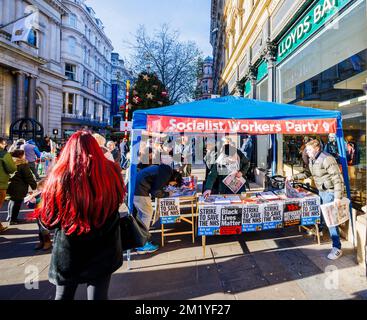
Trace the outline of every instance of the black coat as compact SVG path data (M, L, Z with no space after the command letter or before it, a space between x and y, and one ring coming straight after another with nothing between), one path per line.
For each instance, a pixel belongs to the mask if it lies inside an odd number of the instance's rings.
M139 171L136 178L136 183L134 195L137 196L150 196L160 198L166 197L170 194L162 189L170 182L173 170L170 166L163 164L161 165L152 165Z
M121 244L119 214L117 212L107 219L102 228L91 231L87 234L79 236L77 235L66 235L63 229L56 228L53 243L53 248L49 273L49 281L55 285L59 285L87 283L91 281L111 275L115 271L123 265L123 253Z
M29 185L34 191L37 187L37 184L35 180L28 164L26 161L16 161L17 166L17 170L14 175L10 180L9 186L7 192L9 195L11 200L16 201L22 201L26 196L29 189Z

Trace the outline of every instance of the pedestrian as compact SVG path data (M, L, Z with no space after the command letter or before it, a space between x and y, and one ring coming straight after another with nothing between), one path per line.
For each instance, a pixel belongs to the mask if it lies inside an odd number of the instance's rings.
M37 219L38 230L39 242L35 247L34 249L37 250L49 251L52 247L51 235L49 230L44 227L41 223L39 219ZM24 201L29 209L35 209L40 206L40 205L42 198L42 191L43 191L46 180L47 179L43 179L37 183L37 190L36 192L31 194L30 196L26 197Z
M176 143L174 149L174 159L176 159L176 163L178 166L178 171L181 172L183 177L187 177L191 176L192 166L192 154L193 156L192 144L189 140L189 137L185 135L181 135L176 141Z
M212 139L208 138L206 142L206 153L204 157L203 161L206 167L204 168L206 169L205 174L205 179L204 179L202 187L203 187L203 193L205 190L205 186L207 179L208 176L213 166L216 162L217 158L216 143L215 139ZM214 194L218 193L218 186L214 185L212 189L212 191Z
M49 137L46 135L43 140L42 144L41 149L40 151L48 153L51 153L51 141L50 137Z
M303 139L303 143L300 149L300 151L299 153L301 156L303 164L303 168L307 168L309 164L309 158L306 152L306 144L312 140L312 138L305 136Z
M36 209L32 217L40 219L40 223L48 230L55 229L49 275L49 281L56 286L55 300L72 300L79 284L86 283L88 300L103 300L108 299L108 290L112 273L122 266L123 258L120 231L120 219L118 210L124 199L125 189L120 169L115 163L107 160L94 137L88 131L78 131L72 135L63 150L59 159L50 173L44 188L40 207Z
M36 164L37 159L41 158L41 154L35 142L31 139L29 140L28 140L24 146L25 156L25 157L28 162L28 164L37 181L41 180L37 171Z
M111 153L115 162L119 165L120 165L121 161L121 155L119 150L116 146L115 142L113 141L108 141L107 146L107 148Z
M251 135L245 134L243 136L243 143L240 150L242 150L241 151L249 161L251 161L253 148L253 143Z
M115 162L112 154L106 146L106 139L101 135L97 133L94 133L93 136L96 140L106 158L111 161L114 162Z
M324 151L334 157L338 164L340 164L340 157L337 144L336 138L336 134L332 133L331 132L328 136L328 142L325 144Z
M14 162L11 155L5 150L7 146L7 140L4 138L0 137L0 209L1 209L4 203L6 197L10 175L14 173L17 169L17 167ZM0 223L0 233L6 230L8 228L4 226L3 226L1 222Z
M152 198L160 198L169 197L171 194L163 189L168 186L182 186L182 175L177 171L165 164L160 165L153 165L139 171L136 177L136 183L133 202L139 217L148 229L150 228L150 223L153 215ZM137 253L151 253L156 251L160 247L148 241L143 247L137 248Z
M125 138L121 140L119 147L120 149L121 155L126 157L127 153L130 151L129 148L128 142L127 138Z
M248 160L239 149L229 144L224 144L222 147L218 157L215 164L211 168L209 173L205 184L203 196L206 197L210 196L212 194L214 185L218 182L218 194L233 194L233 191L227 187L223 180L229 175L236 172L236 177L239 178L243 177L244 179L247 172L249 166L249 162ZM237 191L237 194L241 193L246 191L246 183Z
M343 178L335 158L331 155L323 151L319 140L314 139L306 144L306 152L310 160L309 163L309 167L304 170L304 172L288 177L288 180L296 180L305 179L312 176L320 196L322 204L334 202L338 204L343 197L344 187ZM328 259L335 260L342 256L341 244L338 227L328 227L332 243L332 249L328 256ZM321 217L320 231L322 231L325 226L324 219Z
M18 216L24 199L28 193L29 187L31 187L33 191L37 188L37 184L35 180L29 165L25 157L25 150L16 150L11 153L11 155L17 167L17 171L15 173L10 179L9 186L7 192L10 197L10 200L8 206L8 215L7 220L9 223L9 225L14 225L19 223Z

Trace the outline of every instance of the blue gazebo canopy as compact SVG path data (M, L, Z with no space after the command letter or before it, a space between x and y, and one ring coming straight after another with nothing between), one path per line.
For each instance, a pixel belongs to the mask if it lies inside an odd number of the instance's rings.
M133 113L133 129L146 129L147 115L173 116L177 117L194 118L232 119L271 119L275 120L302 119L316 119L335 118L341 121L341 114L339 111L325 110L288 104L275 103L232 96L226 96L218 98L198 101L165 107L143 110L138 110Z

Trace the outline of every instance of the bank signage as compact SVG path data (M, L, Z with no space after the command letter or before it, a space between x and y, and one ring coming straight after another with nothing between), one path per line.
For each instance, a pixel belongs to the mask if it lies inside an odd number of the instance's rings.
M279 133L286 134L323 134L336 133L337 122L336 119L313 119L291 120L256 120L248 119L244 120L222 119L189 118L165 116L160 116L148 115L147 120L147 130L150 132L156 132L175 133L179 132L194 133L235 133L262 134L275 134Z
M278 46L277 62L281 62L283 60L303 43L313 34L318 30L352 0L318 0L311 7L297 24L283 37Z

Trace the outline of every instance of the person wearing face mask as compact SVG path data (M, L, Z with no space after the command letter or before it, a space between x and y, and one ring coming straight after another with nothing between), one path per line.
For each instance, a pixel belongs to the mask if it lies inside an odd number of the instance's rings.
M324 204L334 202L338 205L343 197L344 189L344 181L338 165L334 157L331 155L323 151L320 143L321 142L315 139L306 144L306 152L309 158L309 167L304 170L304 172L291 176L287 177L288 181L295 180L305 179L312 176L319 193L321 199L321 203ZM332 249L327 257L331 260L335 260L342 256L341 244L338 227L329 227L329 231L332 242ZM324 228L325 224L321 216L320 232Z
M325 144L324 151L334 157L338 164L340 164L340 157L336 140L336 136L334 133L330 133L328 136L328 142Z
M226 185L223 181L229 174L236 172L236 175L238 178L243 177L244 179L250 164L247 158L243 154L242 152L235 147L229 144L224 144L219 155L215 164L211 168L206 181L203 196L208 198L211 194L214 186L218 182L218 194L234 194ZM246 185L245 183L237 193L239 194L246 191Z

